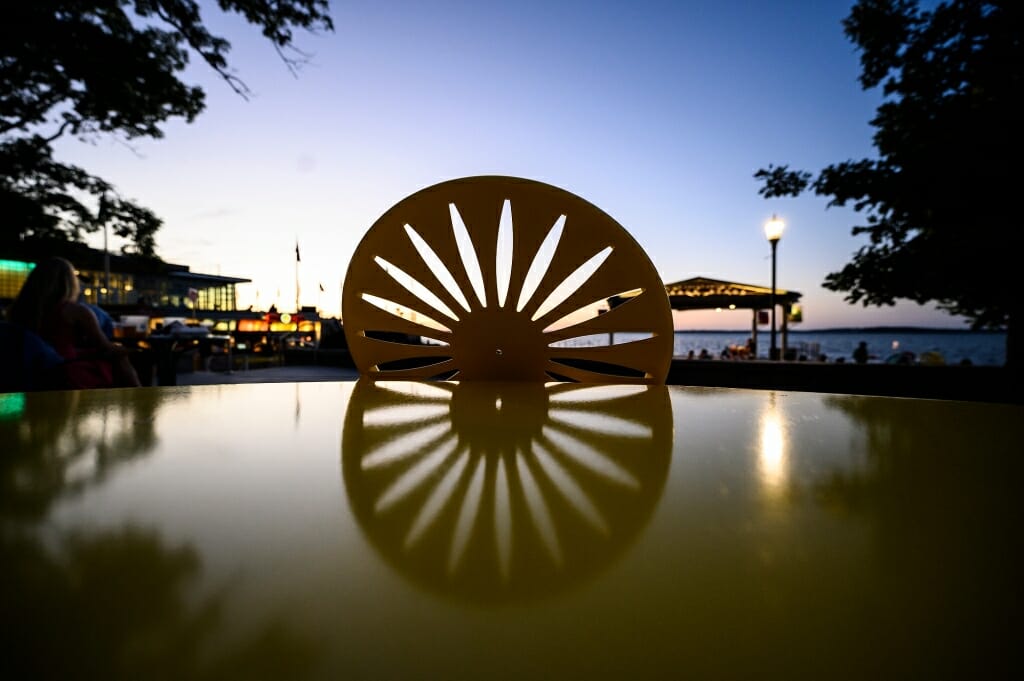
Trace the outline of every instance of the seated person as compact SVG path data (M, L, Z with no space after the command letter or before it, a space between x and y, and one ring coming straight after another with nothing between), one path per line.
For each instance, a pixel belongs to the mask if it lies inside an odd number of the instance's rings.
M68 387L77 389L122 386L140 386L139 378L128 359L128 350L110 341L101 329L95 313L87 306L77 302L79 294L79 282L71 263L61 258L49 258L38 263L29 275L10 309L9 320L35 333L52 346L65 361L64 370Z

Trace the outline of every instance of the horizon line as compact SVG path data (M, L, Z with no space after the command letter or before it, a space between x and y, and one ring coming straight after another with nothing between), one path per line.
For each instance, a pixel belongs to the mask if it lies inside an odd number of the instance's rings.
M984 333L1006 333L1006 329L976 329L957 327L907 325L873 325L869 326L845 326L797 329L789 329L787 333L863 332L906 332L911 331L934 332L961 332ZM708 329L687 328L683 329L674 329L674 333L749 333L751 329ZM770 329L758 329L758 335L770 334Z

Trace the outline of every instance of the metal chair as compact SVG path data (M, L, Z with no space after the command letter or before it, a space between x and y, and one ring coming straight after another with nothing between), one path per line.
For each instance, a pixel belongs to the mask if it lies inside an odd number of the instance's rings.
M670 366L674 340L670 306L660 277L641 247L614 219L588 202L564 190L539 182L512 177L482 176L447 181L422 190L400 201L375 222L354 252L346 277L342 305L344 327L352 358L362 374L378 378L663 383ZM607 300L618 297L627 301L607 310Z

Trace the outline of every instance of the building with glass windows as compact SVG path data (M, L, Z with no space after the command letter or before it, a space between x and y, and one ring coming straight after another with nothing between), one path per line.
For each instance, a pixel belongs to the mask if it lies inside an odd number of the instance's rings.
M317 347L322 323L315 307L305 307L293 313L237 309L236 286L252 281L244 278L192 272L189 267L136 256L108 254L79 244L58 243L41 254L39 250L0 248L0 318L18 294L23 284L37 262L51 255L65 256L75 267L81 284L82 300L102 307L115 321L114 334L117 339L127 341L163 333L163 327L176 322L192 327L202 327L212 334L231 337L235 353L280 353L286 350Z
M140 312L193 317L200 313L211 312L232 314L237 312L236 286L250 279L192 272L188 266L166 263L153 259L110 254L75 244L62 244L58 255L65 257L75 265L81 284L83 301L99 305L112 314L126 314ZM45 257L35 252L0 252L0 308L4 308L12 302L37 261Z

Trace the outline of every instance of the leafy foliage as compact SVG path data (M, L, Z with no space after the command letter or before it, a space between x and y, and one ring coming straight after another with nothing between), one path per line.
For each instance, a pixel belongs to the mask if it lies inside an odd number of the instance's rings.
M850 206L864 215L864 223L853 227L852 233L868 238L841 270L828 274L823 286L846 293L848 302L890 306L898 299L937 303L944 311L969 317L976 327L1003 326L1020 317L1021 297L1016 280L1015 225L1020 210L1016 198L1021 176L1024 66L1023 4L1016 0L952 0L925 11L911 0L859 0L844 21L845 33L859 49L862 69L860 82L864 89L880 88L884 98L872 121L877 158L845 161L826 167L816 175L773 165L754 174L762 183L759 193L766 197L795 196L808 189L830 198L829 206Z
M191 122L204 108L204 91L179 79L192 54L198 55L243 97L250 91L230 69L227 57L231 43L209 32L203 23L200 5L194 0L36 0L12 5L0 26L0 209L4 214L0 242L52 238L80 240L84 234L108 227L116 234L131 239L137 253L153 255L155 233L162 222L151 211L119 196L112 185L80 168L55 161L51 143L65 134L85 139L108 133L128 139L163 137L162 124L174 117ZM305 57L293 47L293 30L333 30L326 0L216 0L220 11L237 13L259 28L293 71Z

